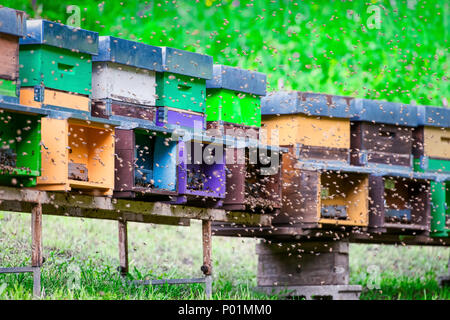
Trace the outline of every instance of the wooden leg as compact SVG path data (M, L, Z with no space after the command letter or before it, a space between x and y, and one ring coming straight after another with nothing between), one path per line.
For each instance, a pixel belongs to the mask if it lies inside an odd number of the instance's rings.
M207 220L203 220L202 223L202 227L203 249L203 265L201 269L205 276L206 275L211 275L212 273L211 254L212 248L211 237L212 239L211 232L211 221Z
M210 299L212 295L212 265L211 261L212 243L211 220L202 220L202 228L203 250L203 264L201 269L205 276L205 294L207 299Z
M128 248L127 227L127 221L123 220L119 220L118 222L119 236L118 234L119 244L119 248L120 272L122 276L126 276L128 272Z
M32 210L31 226L32 236L32 266L34 270L33 273L33 294L36 298L40 297L41 293L41 285L40 268L43 262L42 251L42 204L35 204Z

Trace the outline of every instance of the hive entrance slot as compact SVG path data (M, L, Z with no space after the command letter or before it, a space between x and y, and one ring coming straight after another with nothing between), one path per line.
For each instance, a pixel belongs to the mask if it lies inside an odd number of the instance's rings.
M223 161L223 150L221 153L220 145L192 141L186 144L186 154L187 158L186 169L186 176L187 188L193 191L207 192L212 194L218 192L218 191L223 183L221 180L223 175L222 171L224 166Z
M18 176L28 176L38 174L40 163L40 146L39 144L41 140L40 135L40 124L37 117L21 114L3 112L0 116L1 123L0 128L0 174L4 174Z
M74 66L72 65L62 63L58 63L58 69L60 72L69 73L73 74L73 70ZM61 75L62 77L62 74Z
M205 173L204 166L198 165L190 165L189 167L188 165L187 181L189 188L193 190L204 190L205 188L205 181L207 178Z
M450 137L446 137L442 136L441 138L441 142L450 144Z
M88 170L86 165L81 163L76 163L70 162L69 165L69 179L81 181L88 181Z
M3 149L0 149L0 172L2 171L6 171L11 170L16 167L17 154L12 151L11 149L7 148Z

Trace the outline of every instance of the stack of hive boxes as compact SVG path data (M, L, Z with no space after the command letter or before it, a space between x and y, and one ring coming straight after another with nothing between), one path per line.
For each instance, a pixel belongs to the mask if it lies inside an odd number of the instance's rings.
M48 111L49 116L42 119L42 172L37 181L38 187L43 190L75 190L102 195L111 195L114 184L114 122L90 116L90 97L92 86L92 55L98 54L98 33L83 30L44 20L28 20L27 25L27 37L20 40L20 58L21 64L20 75L21 83L20 104Z
M28 187L35 186L37 178L40 174L41 166L40 146L41 136L41 127L40 118L47 113L35 108L26 108L18 104L19 100L19 38L26 35L26 18L24 12L2 7L0 11L0 44L2 48L0 52L2 62L0 66L0 185L13 185L21 187Z
M283 201L281 213L274 219L273 224L281 226L294 226L306 228L315 227L319 224L326 225L368 226L368 174L355 172L349 167L350 143L350 119L353 115L353 106L351 98L313 93L280 91L271 93L262 100L263 124L268 131L278 130L280 145L287 147L290 151L283 156L282 176L283 184Z
M183 129L184 135L179 144L178 153L179 158L178 171L178 191L179 195L173 202L179 204L188 203L192 205L207 206L221 206L225 193L225 169L223 147L223 139L210 139L205 135L206 123L205 119L206 81L212 78L213 61L211 56L204 55L167 47L162 47L163 72L156 73L157 115L156 125L166 128Z
M413 131L414 137L413 151L414 155L414 170L421 172L431 172L443 174L448 174L446 178L438 178L431 182L431 236L436 237L448 237L450 228L450 179L447 177L450 172L450 109L425 106L420 106L418 109L418 127Z
M1 55L0 76L0 95L3 101L10 101L17 102L19 86L18 87L19 73L19 38L24 36L26 32L26 17L24 12L2 7L0 10L0 21L2 22L0 26L0 44L2 48L0 55Z
M369 180L370 190L370 208L369 227L376 232L384 231L388 228L392 232L429 232L429 180L412 175L413 151L413 135L414 129L417 125L417 106L396 103L363 99L355 99L355 116L352 120L351 133L351 163L357 166L373 169Z
M150 197L157 199L163 199L177 194L177 139L173 139L170 129L161 128L155 124L157 111L156 106L156 72L162 72L162 48L108 36L101 36L99 42L99 54L93 58L93 87L92 94L93 100L92 115L104 118L120 121L121 125L115 129L115 182L114 195L121 198Z
M246 210L255 212L273 213L278 212L281 207L281 173L279 169L281 155L279 149L259 142L261 122L261 114L260 97L266 95L266 75L258 72L222 65L215 65L212 79L207 81L207 95L206 104L207 126L212 134L219 134L235 137L236 143L226 149L226 196L224 200L224 208L230 210Z
M167 47L157 47L108 36L100 38L99 54L94 57L93 74L93 102L92 115L121 122L120 126L116 129L115 196L129 198L145 198L151 200L168 200L174 203L207 204L220 205L224 192L224 167L223 158L213 163L207 163L203 158L204 150L214 145L213 141L204 135L205 125L205 109L206 80L212 77L212 57ZM199 150L201 157L193 159L194 150Z

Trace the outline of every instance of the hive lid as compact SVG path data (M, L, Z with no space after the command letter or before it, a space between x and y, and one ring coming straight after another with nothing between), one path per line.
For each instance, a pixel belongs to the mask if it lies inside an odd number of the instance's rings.
M0 7L0 33L3 33L21 37L26 35L26 14L25 12L5 7Z
M46 20L29 20L26 22L27 34L26 38L20 40L20 45L43 44L56 47L74 51L77 52L81 52L93 55L98 55L98 33L53 22Z
M213 70L213 58L210 56L196 53L173 48L169 47L161 47L162 51L163 72L169 72L189 76L196 77L204 79L211 79Z
M93 61L97 61L102 62L106 61L135 67L159 72L163 71L162 66L162 49L159 47L109 36L101 36L99 39L99 46L98 55L93 57Z
M365 99L355 99L355 107L356 115L350 120L355 121L359 121L407 126L413 127L417 126L417 107L415 106L398 103Z
M262 96L266 95L266 74L254 71L252 71L224 65L213 65L213 78L206 81L206 87L210 89L216 88L225 89L248 93Z
M417 113L418 117L418 125L425 126L433 126L437 127L450 128L450 108L446 108L429 106L418 106L417 109L418 109Z
M319 93L314 93L294 91L279 91L270 93L266 96L261 98L261 111L263 115L292 114L302 114L310 116L318 116L342 118L351 118L354 114L354 106L353 102L354 98L349 97L328 95Z

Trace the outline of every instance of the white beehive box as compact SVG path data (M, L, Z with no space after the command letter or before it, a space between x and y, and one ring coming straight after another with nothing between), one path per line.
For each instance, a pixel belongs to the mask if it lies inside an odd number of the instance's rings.
M99 46L99 55L93 58L92 98L96 100L104 99L108 99L150 106L155 106L156 98L156 72L161 72L162 68L162 61L161 48L126 40L107 36L109 37L100 37Z

